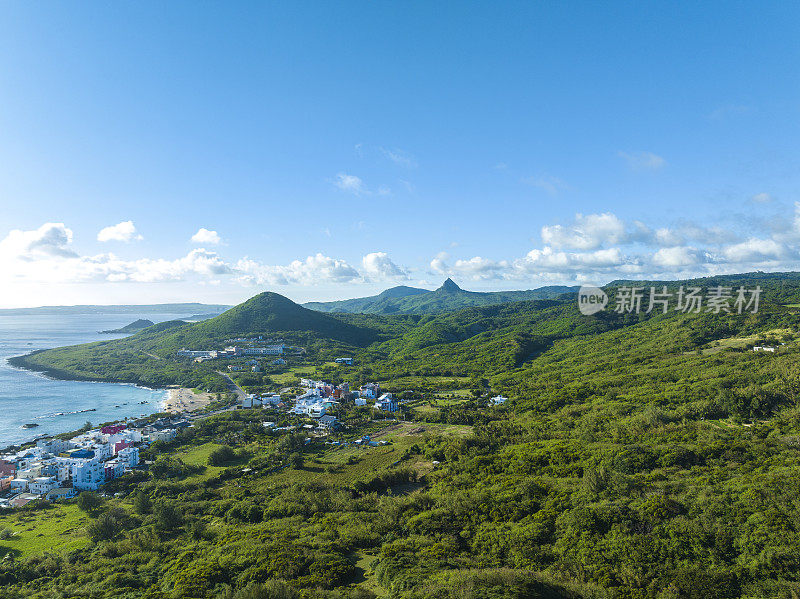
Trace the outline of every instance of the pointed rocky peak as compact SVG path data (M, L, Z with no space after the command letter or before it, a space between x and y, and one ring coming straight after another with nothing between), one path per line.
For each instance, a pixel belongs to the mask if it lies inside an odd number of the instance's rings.
M447 278L438 291L449 293L456 293L462 291L460 287L450 278Z

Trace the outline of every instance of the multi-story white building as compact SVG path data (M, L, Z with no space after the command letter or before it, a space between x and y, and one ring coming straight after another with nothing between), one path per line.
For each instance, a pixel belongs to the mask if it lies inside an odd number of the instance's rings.
M10 483L10 490L17 492L25 492L27 489L29 484L29 480L25 478L13 478Z
M375 383L367 383L359 388L359 393L361 397L367 397L365 398L375 399L378 395L380 391L379 385Z
M252 347L244 349L244 355L283 355L285 350L285 346L281 344L277 345L273 345L262 347Z
M261 398L263 407L272 406L276 406L282 402L281 396L276 393L263 394Z
M149 438L150 442L154 442L158 441L169 442L175 438L176 434L176 429L164 429L162 430L154 431L149 434Z
M178 357L202 358L209 359L214 359L218 357L218 351L208 351L204 350L200 351L195 351L191 350L182 349L175 352Z
M313 398L303 399L298 399L294 407L291 412L295 414L309 416L313 418L319 418L326 414L326 408L323 402L319 401L318 397Z
M96 458L82 460L76 460L77 463L73 464L72 471L73 486L79 490L97 490L105 481L105 477L104 464Z
M122 460L126 463L128 467L136 467L139 463L139 449L136 447L128 447L119 451L118 455L118 459Z
M44 439L37 440L37 448L42 450L46 453L57 455L65 451L74 447L74 445L71 441L54 438L48 438Z
M55 477L38 477L29 482L28 488L28 492L39 495L44 495L51 490L56 488L59 486Z
M256 395L252 394L245 397L242 401L242 407L247 408L262 407L263 403L260 397Z
M40 476L42 472L42 467L41 463L29 463L28 466L30 467L23 469L18 469L16 475L17 478L24 478L30 480L32 480Z

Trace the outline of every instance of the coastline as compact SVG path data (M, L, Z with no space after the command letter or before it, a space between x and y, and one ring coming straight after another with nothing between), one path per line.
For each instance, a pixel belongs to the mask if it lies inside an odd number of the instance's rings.
M64 424L60 418L68 418L77 414L94 420L99 416L101 424L106 418L108 422L132 418L159 412L164 404L168 389L161 387L152 387L129 381L104 379L100 377L92 378L72 375L58 369L48 368L30 362L27 358L45 350L35 350L27 354L4 356L0 359L3 367L18 371L28 376L56 382L105 385L132 388L155 392L163 396L152 400L123 402L113 407L125 410L124 414L111 414L107 405L82 409L76 411L66 410L54 413L44 413L32 416L26 421L41 423L38 427L29 429L30 436L19 437L12 440L3 438L0 442L8 448L20 446L34 442L40 438L59 435L77 428L78 423Z
M168 387L167 397L162 401L161 408L162 412L176 413L196 411L206 407L215 399L215 394L211 393L195 393L193 389L182 387Z
M136 382L99 377L86 377L47 367L31 362L29 358L45 350L36 350L27 354L14 356L5 358L7 364L13 368L28 372L33 375L55 380L94 383L106 383L128 385L144 389L157 390L157 388L150 387ZM159 403L159 411L173 413L190 412L202 409L210 404L217 396L212 393L195 393L193 389L169 385L166 389L166 397Z

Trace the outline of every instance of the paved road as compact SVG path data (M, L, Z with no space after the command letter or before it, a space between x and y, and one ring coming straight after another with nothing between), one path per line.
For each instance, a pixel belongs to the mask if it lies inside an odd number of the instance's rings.
M221 371L217 371L217 373L224 377L227 380L228 384L229 391L235 393L237 396L237 400L241 401L247 397L247 394L235 382L229 375Z

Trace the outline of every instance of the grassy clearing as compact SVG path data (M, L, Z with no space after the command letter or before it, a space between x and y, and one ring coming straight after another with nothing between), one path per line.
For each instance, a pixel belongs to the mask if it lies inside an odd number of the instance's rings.
M421 441L426 434L440 434L456 436L464 436L470 433L472 427L466 426L440 424L400 423L381 428L371 435L373 440L386 441L390 444L374 447L341 446L328 448L306 455L306 463L302 469L288 468L269 476L259 483L268 486L285 485L297 483L322 482L333 485L350 486L353 482L367 480L386 469L399 460L407 448ZM429 470L431 465L418 455L402 462L402 467L412 467L423 473Z
M355 551L352 556L355 561L355 565L357 573L357 578L356 583L376 594L379 597L386 597L387 591L377 581L371 567L373 562L376 558L376 555L371 555L362 551Z
M73 502L63 504L56 504L49 508L31 512L22 512L0 515L0 529L11 529L15 534L12 539L0 542L0 557L10 553L16 557L24 558L45 552L64 552L82 548L90 542L84 531L91 519L84 513L80 511Z
M708 355L731 349L743 349L749 344L754 344L757 340L771 337L779 339L784 338L793 338L797 333L791 329L773 329L768 331L743 337L734 337L718 340L714 342L708 347L702 349L701 351L704 355Z
M470 377L446 376L430 376L426 377L418 376L408 376L389 380L379 381L380 387L393 388L418 388L423 387L438 386L450 388L461 388L469 384Z
M195 466L204 466L206 471L190 476L186 480L195 481L205 480L214 476L226 468L208 465L208 459L212 451L221 446L215 443L207 443L187 450L176 452L175 457L179 458L187 464Z
M294 385L300 377L313 377L316 371L314 366L299 366L290 368L283 372L276 374L269 374L270 378L278 384L283 386Z

